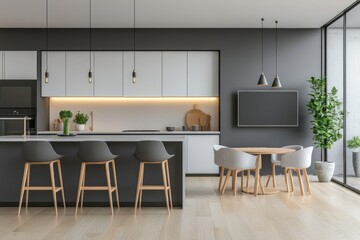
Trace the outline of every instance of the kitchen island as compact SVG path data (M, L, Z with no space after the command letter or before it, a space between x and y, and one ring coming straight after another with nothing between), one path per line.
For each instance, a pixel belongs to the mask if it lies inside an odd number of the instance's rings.
M55 135L58 132L41 132L37 135L32 135L25 138L22 136L0 136L0 189L2 193L0 196L0 206L17 206L19 200L20 188L24 166L24 162L21 158L22 143L25 141L36 140L42 140L51 142L55 150L60 154L66 155L61 161L63 173L65 194L66 201L68 206L74 206L80 171L81 162L77 157L77 153L79 142L93 140L106 141L112 153L120 156L115 159L116 164L118 181L120 202L121 206L134 206L136 187L139 166L139 162L133 157L136 143L141 140L158 140L163 141L167 151L175 156L169 160L169 166L173 199L173 203L175 207L183 207L185 196L185 176L188 166L187 162L189 153L188 148L188 139L189 135L216 137L217 140L220 132L198 132L115 132L111 133L97 132L82 132L75 136L67 137ZM50 179L48 167L40 166L35 168L31 169L31 185L50 185ZM50 191L30 192L29 203L30 206L43 206L47 205L52 206L52 196ZM108 197L106 192L90 192L85 192L85 206L108 206ZM165 206L165 201L163 191L145 191L143 198L143 206ZM86 183L93 185L101 185L105 184L105 173L101 166L94 166L88 169ZM145 178L144 180L146 184L162 184L161 168L155 166L146 166ZM213 161L212 157L207 157L207 161ZM208 146L208 152L212 152L211 146ZM203 156L203 152L198 152Z

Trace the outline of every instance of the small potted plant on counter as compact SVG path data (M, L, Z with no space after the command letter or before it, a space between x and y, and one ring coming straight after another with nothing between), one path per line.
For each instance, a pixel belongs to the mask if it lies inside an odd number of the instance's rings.
M60 119L61 119L64 125L63 128L63 133L64 135L68 135L70 134L69 127L69 120L72 118L73 114L70 110L62 110L61 112L60 110L59 116L60 114Z
M78 111L73 121L76 125L76 130L79 131L83 131L85 128L85 126L89 118L88 115L84 115L86 114L79 112L81 111Z
M358 150L360 146L360 137L358 136L353 136L352 138L347 141L347 146L349 149L353 149L352 156L353 166L355 174L356 177L360 177L360 154Z

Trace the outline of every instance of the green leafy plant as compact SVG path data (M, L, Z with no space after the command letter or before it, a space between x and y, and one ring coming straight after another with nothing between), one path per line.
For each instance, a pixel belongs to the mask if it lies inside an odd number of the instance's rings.
M347 147L350 149L356 149L360 147L360 137L358 136L353 136L352 138L347 141Z
M72 118L73 114L70 110L63 110L59 112L60 118L63 120Z
M334 87L329 91L331 92L326 92L326 78L319 78L311 77L309 81L311 88L310 99L307 105L309 113L312 114L313 118L311 122L312 124L312 130L314 135L313 139L315 143L316 147L320 147L323 153L323 149L330 149L335 142L342 138L341 130L343 129L343 117L344 113L342 109L342 103L337 96L338 90Z
M77 114L76 114L74 119L73 122L77 124L86 124L89 118L88 115L83 114L85 113L80 113L80 111L78 111Z

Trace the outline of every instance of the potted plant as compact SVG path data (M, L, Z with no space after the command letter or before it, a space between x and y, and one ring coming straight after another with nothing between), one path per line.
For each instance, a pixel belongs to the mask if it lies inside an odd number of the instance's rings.
M89 118L88 115L84 115L86 114L79 112L81 111L78 111L73 121L76 125L76 130L79 131L83 131L85 128L85 126Z
M313 115L312 124L312 130L314 135L313 139L315 143L315 146L321 148L321 161L315 161L315 168L320 182L327 182L331 180L335 169L335 162L328 162L326 158L323 160L323 154L326 149L330 149L335 142L342 138L341 130L343 129L343 115L342 104L337 95L338 91L334 86L330 92L326 92L326 78L319 78L311 77L309 81L311 88L310 99L307 105L309 113Z
M69 110L62 110L61 112L60 110L59 116L60 114L60 118L64 124L63 129L63 133L64 135L68 135L70 134L69 127L69 119L71 119L73 115L73 113Z
M356 177L360 177L360 155L359 151L355 151L360 147L360 137L358 136L353 136L352 138L347 141L347 147L350 149L354 149L354 151L352 153L353 166L355 174Z

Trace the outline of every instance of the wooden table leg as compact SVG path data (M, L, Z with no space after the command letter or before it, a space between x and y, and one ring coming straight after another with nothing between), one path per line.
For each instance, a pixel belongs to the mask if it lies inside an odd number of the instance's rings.
M257 196L258 192L259 183L260 179L260 175L261 161L261 156L260 153L257 157L256 163L255 176L254 193L255 196Z

